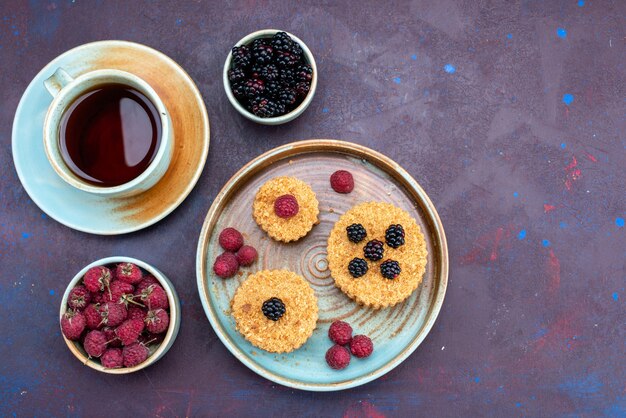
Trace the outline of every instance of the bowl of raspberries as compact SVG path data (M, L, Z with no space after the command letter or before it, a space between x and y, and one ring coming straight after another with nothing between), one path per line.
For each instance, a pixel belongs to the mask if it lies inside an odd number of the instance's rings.
M236 110L248 119L261 124L276 125L288 122L302 114L312 101L317 85L317 68L312 54L306 45L297 37L289 33L273 29L267 29L251 33L242 39L233 47L226 60L223 73L223 81L227 96Z
M71 352L84 364L98 371L113 374L126 374L145 368L159 360L171 347L177 335L180 324L180 302L171 282L159 270L144 262L133 258L117 256L97 260L85 267L72 279L63 296L60 312L60 324L63 337Z

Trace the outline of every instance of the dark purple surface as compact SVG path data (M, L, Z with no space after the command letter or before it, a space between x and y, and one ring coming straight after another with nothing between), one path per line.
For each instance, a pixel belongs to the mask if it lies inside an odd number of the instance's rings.
M625 370L625 197L625 2L581 0L504 2L444 1L329 3L298 7L288 2L167 2L3 1L0 7L0 71L3 87L0 111L0 415L89 416L120 415L191 416L206 415L405 416L417 413L433 416L485 415L514 416L617 416L626 414ZM385 377L359 388L337 393L308 393L277 386L252 373L227 351L209 326L196 291L195 249L203 218L218 190L237 169L260 153L280 144L307 138L336 138L356 142L383 152L405 167L432 197L446 229L450 255L450 281L444 306L432 332L412 356ZM175 212L151 228L121 237L92 236L69 229L44 216L20 185L11 158L11 124L20 96L34 75L54 57L79 44L100 39L124 39L147 44L172 57L188 71L205 97L211 123L211 149L203 176L190 196ZM85 264L108 255L128 255L153 263L173 280L183 303L182 328L173 349L153 367L131 376L107 376L81 366L66 348L58 331L57 312L66 283ZM262 127L244 120L230 105L222 89L222 66L229 47L249 32L268 27L284 28L303 38L316 56L320 77L316 98L303 116L284 127Z

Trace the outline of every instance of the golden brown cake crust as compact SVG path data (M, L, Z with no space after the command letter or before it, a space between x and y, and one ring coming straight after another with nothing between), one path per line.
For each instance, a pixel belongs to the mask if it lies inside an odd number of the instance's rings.
M316 195L308 184L296 178L283 176L270 179L260 187L256 195L253 205L253 216L258 225L274 240L285 242L295 241L305 236L318 221L319 210ZM295 216L286 219L278 217L274 211L274 201L279 197L286 194L292 194L298 202L299 210Z
M407 212L388 203L369 202L355 206L349 210L336 222L329 236L327 249L329 266L337 287L359 303L377 309L397 304L409 297L422 281L428 254L425 241L419 226ZM396 249L384 245L384 256L382 260L376 261L366 260L368 264L368 273L358 278L353 278L348 270L348 264L355 256L364 259L363 248L368 241L376 239L385 243L385 231L390 224L401 224L405 232L405 244ZM390 280L383 277L380 272L380 264L387 259L398 261L402 271L397 278ZM346 227L354 223L361 223L367 231L367 237L359 243L352 243L347 236Z
M279 353L291 352L304 344L312 334L316 326L318 315L317 299L314 292L305 279L295 273L285 270L263 270L251 275L238 288L231 302L232 312L236 322L236 329L251 343L255 346L270 352ZM285 314L277 321L270 320L263 314L262 309L263 302L275 296L282 300L286 309Z

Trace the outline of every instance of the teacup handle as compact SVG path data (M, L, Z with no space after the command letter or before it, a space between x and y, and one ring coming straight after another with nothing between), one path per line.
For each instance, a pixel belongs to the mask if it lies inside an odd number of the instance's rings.
M54 74L44 81L44 84L49 93L54 97L58 94L61 89L74 80L66 71L59 67L54 73Z

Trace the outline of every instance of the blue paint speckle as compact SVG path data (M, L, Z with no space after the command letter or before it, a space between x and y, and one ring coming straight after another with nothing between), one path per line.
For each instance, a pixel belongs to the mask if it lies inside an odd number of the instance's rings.
M394 83L399 84L401 83L401 79L400 77L396 77L394 78L393 79Z
M18 30L14 30L13 34L16 36L19 36L20 32Z
M546 247L550 246L550 241L546 239L542 240L542 244L545 248Z
M509 33L505 36L509 39L512 39L513 36L512 33Z
M558 37L564 39L567 37L567 33L566 29L558 27L556 32Z
M474 382L479 383L481 379L480 380L480 376L479 378L478 376L474 378Z
M563 95L562 101L568 106L574 101L574 95L570 94L571 93L567 93Z
M527 234L526 230L524 229L523 229L519 231L518 235L518 239L521 240L525 239Z
M515 405L518 409L519 408L522 406L522 403L518 402L516 402Z
M179 26L182 24L182 20L183 19L179 18L177 19L176 20L176 25Z
M583 7L585 5L585 1L583 0L579 0L578 3L577 3L579 7Z
M418 55L415 54L411 55L411 59L415 61L416 59L417 61L417 56Z
M329 109L325 107L322 109L322 113L328 113L329 111Z
M625 223L625 221L624 219L620 217L616 217L615 222L615 223L617 226L618 227L624 227Z
M559 226L560 228L564 229L568 227L568 224L564 221L560 221Z
M563 150L564 149L566 148L566 144L565 143L561 143L560 146Z
M519 193L518 192L514 192L513 195L515 198L519 197Z
M619 296L617 292L613 292L612 295L612 297L614 301L618 301L619 300Z
M23 239L27 239L33 235L31 234L26 232L22 232L21 235Z
M55 293L56 292L52 289L51 290L50 288L49 293L52 297Z
M452 74L456 72L456 68L454 66L450 64L446 64L443 68L446 73Z

